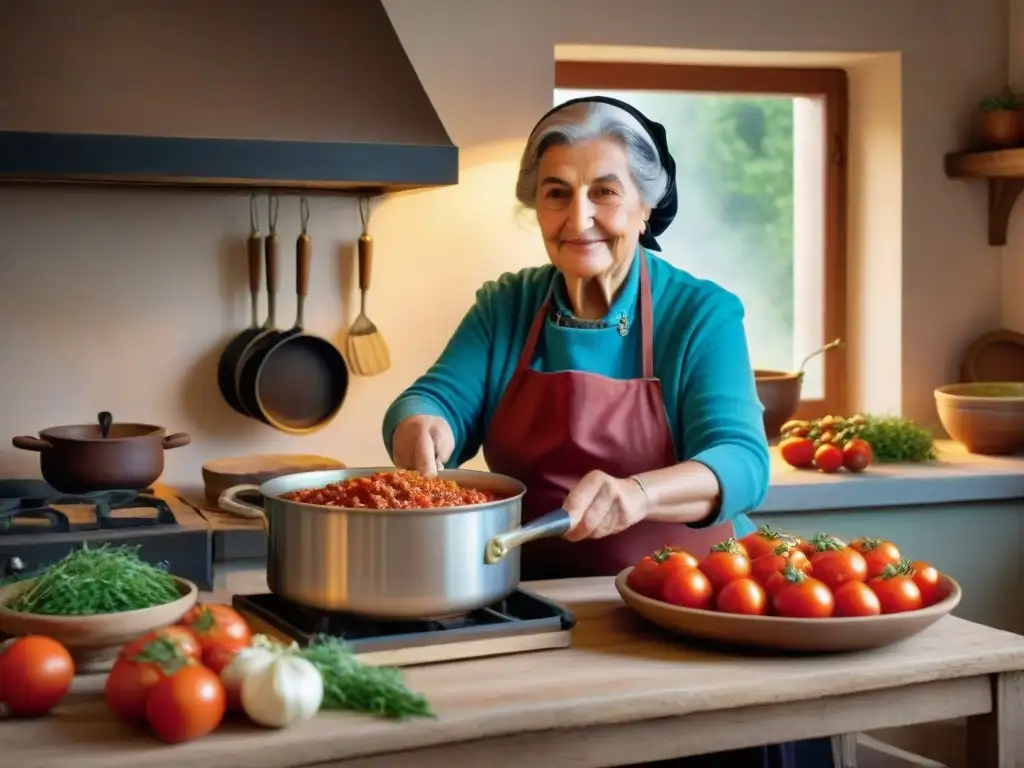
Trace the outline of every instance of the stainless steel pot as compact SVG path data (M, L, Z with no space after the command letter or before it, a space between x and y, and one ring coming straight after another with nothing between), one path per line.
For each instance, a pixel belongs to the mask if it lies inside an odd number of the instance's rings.
M508 498L484 504L449 508L406 510L371 510L319 506L288 501L280 497L292 491L323 486L378 472L396 471L391 467L318 471L281 476L261 485L236 485L222 492L218 504L224 510L248 517L263 517L268 536L267 573L269 588L276 594L306 606L386 618L429 618L457 615L498 602L516 589L520 579L520 545L536 539L563 535L570 527L569 515L561 508L521 527L521 503L526 490L523 484L507 476L471 470L443 470L438 476L471 488L500 493ZM239 496L256 491L263 496L262 506L245 501Z

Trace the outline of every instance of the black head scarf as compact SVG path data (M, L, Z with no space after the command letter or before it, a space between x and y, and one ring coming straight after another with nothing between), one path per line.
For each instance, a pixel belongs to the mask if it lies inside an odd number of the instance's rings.
M668 228L677 214L678 202L675 175L676 168L674 159L669 151L666 132L663 125L648 118L641 112L630 104L614 98L603 96L589 96L571 99L551 109L538 122L538 126L553 114L570 105L586 102L594 102L608 104L626 111L636 119L649 135L657 150L661 164L668 176L668 185L662 198L652 209L647 227L638 240L642 246L650 250L657 251L661 250L656 238Z

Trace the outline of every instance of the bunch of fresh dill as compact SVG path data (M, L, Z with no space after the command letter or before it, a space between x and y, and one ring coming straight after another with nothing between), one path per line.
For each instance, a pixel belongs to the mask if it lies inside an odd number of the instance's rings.
M142 560L138 555L138 547L104 545L98 547L83 546L51 566L7 607L18 612L52 615L77 616L117 613L148 608L168 603L182 597L173 575Z
M324 693L322 709L344 709L397 719L434 716L426 698L409 690L405 684L399 670L393 667L380 667L362 664L343 641L333 637L321 635L298 653L317 667L323 679Z

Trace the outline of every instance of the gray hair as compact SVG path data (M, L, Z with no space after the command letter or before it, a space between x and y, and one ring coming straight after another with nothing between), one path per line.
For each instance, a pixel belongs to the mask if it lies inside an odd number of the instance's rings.
M601 138L612 138L621 142L626 149L630 174L645 206L652 208L662 199L669 185L668 174L662 165L656 148L650 136L633 115L615 106L601 102L579 102L554 112L535 128L522 155L516 187L516 196L520 203L529 208L535 208L540 162L545 150L554 145L574 144Z

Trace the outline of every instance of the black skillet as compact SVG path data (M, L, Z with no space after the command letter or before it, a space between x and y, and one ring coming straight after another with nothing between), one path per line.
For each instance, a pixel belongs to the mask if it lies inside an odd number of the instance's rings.
M308 293L311 256L311 240L306 231L308 220L308 205L303 197L300 202L302 230L296 242L297 309L295 325L290 330L273 333L243 364L239 393L246 410L275 429L292 434L306 434L325 426L339 412L347 393L349 374L346 362L335 346L323 338L305 333L303 327L305 297Z
M220 357L217 374L218 385L223 397L230 407L243 416L249 416L238 396L236 386L236 373L239 363L252 341L271 327L272 317L263 326L258 323L258 304L261 276L261 258L262 238L259 231L256 198L253 193L250 198L251 231L247 242L248 258L248 268L251 303L251 322L249 327L238 334L227 344ZM270 270L268 264L268 283L270 279Z

